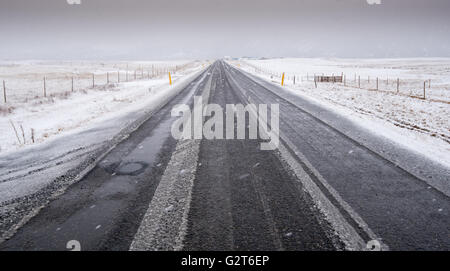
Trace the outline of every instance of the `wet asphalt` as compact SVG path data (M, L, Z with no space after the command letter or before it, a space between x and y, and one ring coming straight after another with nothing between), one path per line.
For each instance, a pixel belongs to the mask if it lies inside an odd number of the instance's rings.
M323 219L307 194L303 190L301 185L283 165L274 151L261 151L260 146L261 140L204 140L201 144L198 169L194 184L191 207L189 215L189 226L184 249L189 250L217 250L221 251L236 250L333 250L342 248L341 244L333 238L332 230ZM219 64L213 75L214 86L211 91L210 103L218 104L224 108L226 104L239 104L244 102L231 86L225 74L224 63Z
M388 245L390 250L450 250L450 198L428 182L429 176L418 176L406 170L395 162L379 154L361 142L372 140L371 145L385 145L384 139L369 136L367 131L357 127L352 127L356 139L350 137L345 129L349 121L310 101L288 92L279 87L263 83L227 65L229 76L234 78L245 91L246 95L262 103L280 103L280 130L309 161L312 165L366 223L379 239ZM427 159L420 156L412 160L402 159L412 167L421 167L421 164L427 164ZM448 169L435 168L431 165L429 170L433 170L437 178L448 178L450 173ZM360 231L361 236L368 242L369 238ZM419 155L409 152L405 157ZM390 151L397 151L394 147Z

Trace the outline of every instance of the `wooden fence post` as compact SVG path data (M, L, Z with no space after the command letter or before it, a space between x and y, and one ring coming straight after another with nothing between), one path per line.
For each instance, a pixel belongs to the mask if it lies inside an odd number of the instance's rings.
M376 81L376 89L378 92L379 88L379 80L377 76Z
M399 78L397 78L397 93L399 93Z
M4 79L3 81L3 89L4 99L4 103L7 103L6 90L6 85Z
M120 83L120 71L117 72L118 83Z
M92 88L95 88L95 75L93 72L92 77Z
M46 78L44 75L43 84L43 89L44 97L46 97Z
M359 75L358 78L358 88L361 88L361 80L359 79L361 79Z
M73 93L74 89L74 79L72 75L71 82L71 90Z
M423 92L423 98L426 99L426 81L424 81Z
M109 84L109 72L107 72L107 84Z
M7 103L6 90L6 85L4 79L3 81L3 89L4 99L4 103Z
M428 82L428 87L430 90L431 86L431 79L429 79Z

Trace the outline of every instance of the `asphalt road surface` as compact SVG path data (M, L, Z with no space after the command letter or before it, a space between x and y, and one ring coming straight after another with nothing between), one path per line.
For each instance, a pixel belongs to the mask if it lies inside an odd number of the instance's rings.
M83 250L340 250L346 249L364 250L368 241L372 249L397 250L450 250L450 203L448 191L435 184L448 180L449 170L392 143L371 134L332 112L270 83L243 72L222 61L217 61L108 154L83 179L69 187L66 192L51 202L7 240L0 244L0 250L68 250L68 242L77 241ZM178 104L193 105L193 97L201 95L211 104L218 104L224 108L228 104L280 104L280 148L270 151L260 150L261 139L219 140L175 140L171 134L171 127L176 118L171 116L171 109Z

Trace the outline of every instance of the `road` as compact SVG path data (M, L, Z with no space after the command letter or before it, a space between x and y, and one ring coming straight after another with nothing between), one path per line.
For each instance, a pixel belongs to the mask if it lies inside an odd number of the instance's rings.
M450 172L411 152L375 136L329 110L237 69L222 61L217 61L110 152L83 179L69 187L65 193L52 201L10 238L0 245L0 250L67 250L67 243L72 240L79 242L82 250L348 250L363 250L368 242L375 240L384 250L450 250L450 201L447 192L433 185L433 179L448 179ZM280 147L272 151L260 150L261 139L209 140L205 139L178 141L171 136L171 127L176 118L171 117L171 109L178 104L193 105L193 96L203 95L207 102L224 107L228 104L280 104Z

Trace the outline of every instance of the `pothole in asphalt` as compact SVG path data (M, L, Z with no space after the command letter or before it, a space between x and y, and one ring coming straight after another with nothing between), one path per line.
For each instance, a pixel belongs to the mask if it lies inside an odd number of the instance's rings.
M145 169L148 165L148 164L141 162L127 162L129 163L125 163L117 170L117 174L122 175L133 175L133 176L141 174Z

